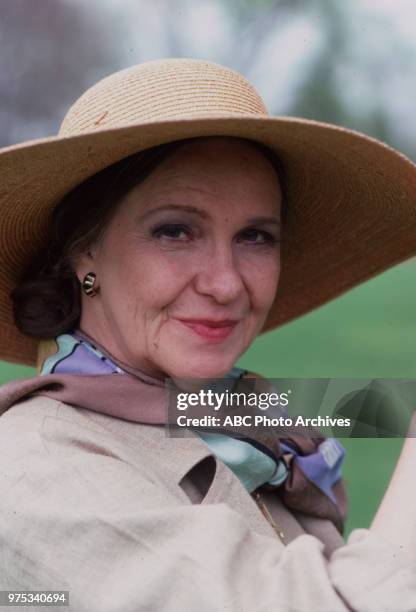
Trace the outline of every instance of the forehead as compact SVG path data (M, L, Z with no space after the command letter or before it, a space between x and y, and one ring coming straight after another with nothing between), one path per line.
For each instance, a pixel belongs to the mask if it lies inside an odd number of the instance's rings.
M161 164L156 170L160 174L170 170L195 171L203 169L219 176L239 172L248 173L251 178L255 178L259 174L263 176L269 175L277 179L276 173L271 163L259 149L251 142L243 139L222 137L208 137L195 139L182 145Z
M220 194L235 192L241 193L262 199L280 199L280 188L276 170L268 159L251 143L238 139L218 137L203 138L183 145L161 163L142 184L138 185L133 191L135 196L158 193L163 194L179 190L198 196L216 197Z
M186 214L185 208L194 208L193 215L198 214L199 218L220 225L227 220L237 224L244 224L255 218L274 218L275 222L279 222L282 205L282 195L276 171L271 162L254 146L239 139L211 138L183 144L156 167L146 179L128 192L121 200L110 222L108 230L118 228L123 232L132 227L136 228L143 223L164 215L175 216Z

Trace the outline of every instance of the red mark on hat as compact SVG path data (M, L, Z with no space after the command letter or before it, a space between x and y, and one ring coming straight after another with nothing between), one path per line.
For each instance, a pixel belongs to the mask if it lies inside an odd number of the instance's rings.
M106 117L108 115L108 111L105 111L94 123L94 125L100 125Z

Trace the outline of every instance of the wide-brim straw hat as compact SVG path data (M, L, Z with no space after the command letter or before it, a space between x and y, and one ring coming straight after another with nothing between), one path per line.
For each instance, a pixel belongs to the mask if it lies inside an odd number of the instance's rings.
M380 272L416 254L416 166L404 156L379 141L348 129L300 118L270 116L260 96L246 79L231 69L206 61L190 59L169 59L140 64L110 75L86 91L70 108L57 135L4 148L0 152L0 359L34 366L39 341L21 334L14 325L10 293L18 282L23 270L48 240L51 210L67 192L95 173L129 155L160 144L187 138L219 135L239 137L257 141L273 149L282 161L287 179L288 215L282 238L282 274L277 295L262 332L267 331L308 312Z

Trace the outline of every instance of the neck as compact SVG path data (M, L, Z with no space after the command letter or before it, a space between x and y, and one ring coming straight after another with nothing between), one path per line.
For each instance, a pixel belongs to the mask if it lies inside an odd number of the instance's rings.
M169 376L166 374L158 374L146 372L145 370L137 368L115 357L106 347L102 345L94 338L88 334L78 326L73 332L74 335L79 338L85 340L98 349L112 361L122 369L132 375L151 384L155 384L159 385L165 381Z

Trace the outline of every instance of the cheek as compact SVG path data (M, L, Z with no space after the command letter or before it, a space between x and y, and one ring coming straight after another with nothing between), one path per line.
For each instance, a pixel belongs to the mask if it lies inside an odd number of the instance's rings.
M140 317L152 320L174 301L181 293L192 276L192 265L186 265L186 258L176 258L167 253L163 253L153 248L127 248L119 256L108 261L106 280L107 293L111 295L114 306L125 315L134 318Z
M270 308L274 301L279 281L280 273L280 257L264 257L262 262L257 261L256 265L247 270L246 276L247 282L250 292L253 309L260 315L265 314Z

